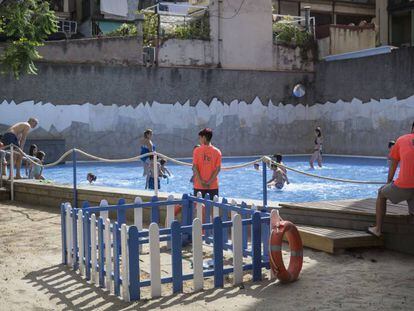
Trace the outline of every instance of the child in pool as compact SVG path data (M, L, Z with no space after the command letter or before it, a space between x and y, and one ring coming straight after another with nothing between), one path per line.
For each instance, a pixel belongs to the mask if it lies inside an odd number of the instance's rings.
M271 164L271 168L273 171L272 179L267 182L267 185L270 186L274 184L277 189L281 189L284 187L285 181L287 185L288 184L290 183L287 176L287 172L285 168L279 167L275 164ZM280 154L276 154L275 157L277 163L283 165L282 159L282 155Z
M97 176L92 173L88 173L87 176L87 181L91 184L97 180Z
M165 159L161 159L160 162L161 171L160 171L163 178L167 178L171 176L172 175L168 168L165 166L167 162Z
M35 179L40 180L45 180L44 176L42 175L43 169L44 168L40 165L37 164L33 166L33 175ZM36 157L40 162L42 165L45 157L45 152L41 151L39 151L36 153Z

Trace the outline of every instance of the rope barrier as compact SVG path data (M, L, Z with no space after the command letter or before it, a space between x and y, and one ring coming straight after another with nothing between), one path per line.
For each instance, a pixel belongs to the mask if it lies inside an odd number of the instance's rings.
M13 145L26 159L35 165L38 165L44 168L48 168L56 165L61 162L75 150L78 153L88 158L99 161L110 163L114 163L133 162L155 154L159 157L176 164L189 167L192 167L192 163L190 163L178 160L157 152L151 152L130 158L122 159L108 159L96 156L76 148L66 151L59 159L52 163L46 164L40 164L36 158L30 156L23 152L23 150L17 146ZM382 185L386 183L378 181L363 181L347 179L328 177L310 173L299 170L276 162L266 155L249 162L244 163L231 166L223 166L220 170L228 171L250 166L263 161L269 165L273 164L290 171L310 177L339 182L359 184L369 184ZM9 149L11 145L0 148L3 150ZM11 153L6 151L9 155Z
M99 161L110 163L115 163L132 162L137 161L145 157L147 157L155 154L155 152L151 152L137 156L129 158L123 159L109 159L103 158L93 155L89 154L82 150L74 148L73 150L74 150L80 154L84 155L86 157ZM71 150L70 150L71 152L73 151Z

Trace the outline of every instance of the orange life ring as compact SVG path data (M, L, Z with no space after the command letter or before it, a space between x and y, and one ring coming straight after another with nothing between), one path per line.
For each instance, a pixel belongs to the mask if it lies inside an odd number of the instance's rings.
M278 228L274 227L271 232L269 241L270 265L273 272L282 283L292 282L298 279L303 263L303 246L302 241L296 226L292 223L288 221L281 221ZM289 265L287 269L284 264L282 256L282 244L284 235L285 235L289 244L291 255Z

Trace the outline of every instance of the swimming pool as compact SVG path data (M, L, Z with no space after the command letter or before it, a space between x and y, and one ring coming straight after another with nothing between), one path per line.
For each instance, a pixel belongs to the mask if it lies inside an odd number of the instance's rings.
M268 189L268 200L280 202L297 202L362 198L375 197L379 185L354 184L335 182L309 177L293 172L288 172L290 183L281 190L273 189ZM386 181L387 171L387 161L383 159L355 157L346 157L328 156L324 158L324 167L321 169L309 170L308 157L300 156L284 156L284 163L288 166L301 170L324 176L359 180ZM142 175L143 169L141 162L115 164L95 163L79 163L77 169L78 185L87 185L86 176L88 172L94 173L98 178L94 185L136 189L145 189L145 179ZM252 166L230 171L221 171L220 176L220 196L227 197L262 200L262 171L256 171ZM171 178L161 180L161 191L165 192L184 193L192 193L192 185L189 180L192 174L191 168L169 164L167 166L173 174ZM72 164L66 164L45 169L44 175L48 179L63 184L68 184L72 182ZM245 163L256 158L228 158L223 160L223 166ZM272 171L267 168L267 178L271 179Z

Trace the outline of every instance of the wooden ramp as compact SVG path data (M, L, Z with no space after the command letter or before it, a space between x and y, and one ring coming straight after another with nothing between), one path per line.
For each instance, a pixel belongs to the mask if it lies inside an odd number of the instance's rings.
M383 246L383 240L375 237L370 234L361 231L323 227L317 227L302 225L297 225L303 244L306 247L319 250L330 253L334 253L341 249L345 249L363 247L379 247Z
M281 203L280 213L283 218L291 221L299 225L303 225L311 227L332 228L349 230L353 230L359 234L365 234L367 227L375 223L375 199L362 199L358 200L348 200L294 203ZM389 202L383 228L384 238L384 246L387 248L412 254L414 254L414 216L408 215L408 208L406 203L398 204L393 204ZM364 238L359 238L354 241L361 240ZM359 243L355 242L356 246Z

